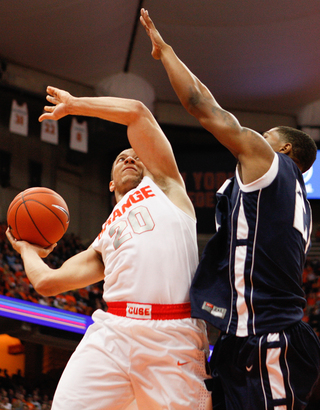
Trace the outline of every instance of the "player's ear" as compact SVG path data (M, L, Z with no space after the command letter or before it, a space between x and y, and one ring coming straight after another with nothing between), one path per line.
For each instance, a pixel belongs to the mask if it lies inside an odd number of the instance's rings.
M113 180L109 182L109 190L110 192L114 192L115 187L114 182Z
M281 151L278 151L287 155L292 151L292 144L288 142L279 150Z

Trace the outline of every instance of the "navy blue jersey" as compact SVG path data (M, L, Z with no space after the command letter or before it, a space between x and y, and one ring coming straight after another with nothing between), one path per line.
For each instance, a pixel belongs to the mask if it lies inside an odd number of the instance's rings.
M241 336L278 332L301 320L305 303L304 293L301 287L303 269L307 252L310 246L311 224L311 209L308 201L302 175L295 163L285 154L276 154L270 169L264 176L250 184L243 185L237 171L236 176L226 181L217 193L216 220L217 232L209 241L204 251L191 288L192 316L202 318L225 332Z

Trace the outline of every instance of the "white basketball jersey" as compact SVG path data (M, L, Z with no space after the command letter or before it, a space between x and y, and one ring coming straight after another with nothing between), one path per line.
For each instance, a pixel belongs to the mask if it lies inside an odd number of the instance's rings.
M198 255L195 220L173 204L157 185L148 177L144 177L138 187L128 192L114 208L111 214L103 226L101 232L93 243L93 248L101 253L105 268L105 277L103 298L106 302L117 301L128 301L146 303L172 304L188 302L190 285L198 263Z

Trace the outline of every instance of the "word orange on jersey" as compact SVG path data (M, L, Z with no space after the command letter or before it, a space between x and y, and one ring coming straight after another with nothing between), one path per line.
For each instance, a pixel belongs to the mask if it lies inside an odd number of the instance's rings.
M135 204L145 199L152 197L156 196L155 195L149 185L148 185L136 191L128 197L127 201L120 207L114 210L107 220L104 224L102 230L99 235L98 238L100 239L103 233L110 224L125 213L127 209L129 209Z

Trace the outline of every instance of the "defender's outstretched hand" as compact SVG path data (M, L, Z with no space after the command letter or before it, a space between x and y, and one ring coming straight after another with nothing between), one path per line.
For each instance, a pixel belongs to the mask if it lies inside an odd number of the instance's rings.
M53 87L49 86L48 85L47 90L48 94L46 98L50 103L54 104L54 106L45 106L44 109L46 112L39 117L39 121L41 122L46 119L57 120L61 119L69 114L68 110L69 102L73 98L71 94L66 91Z
M157 60L161 59L161 55L162 51L163 48L166 44L159 33L149 15L148 11L142 8L141 11L140 21L147 33L151 40L152 44L152 53L153 58Z

